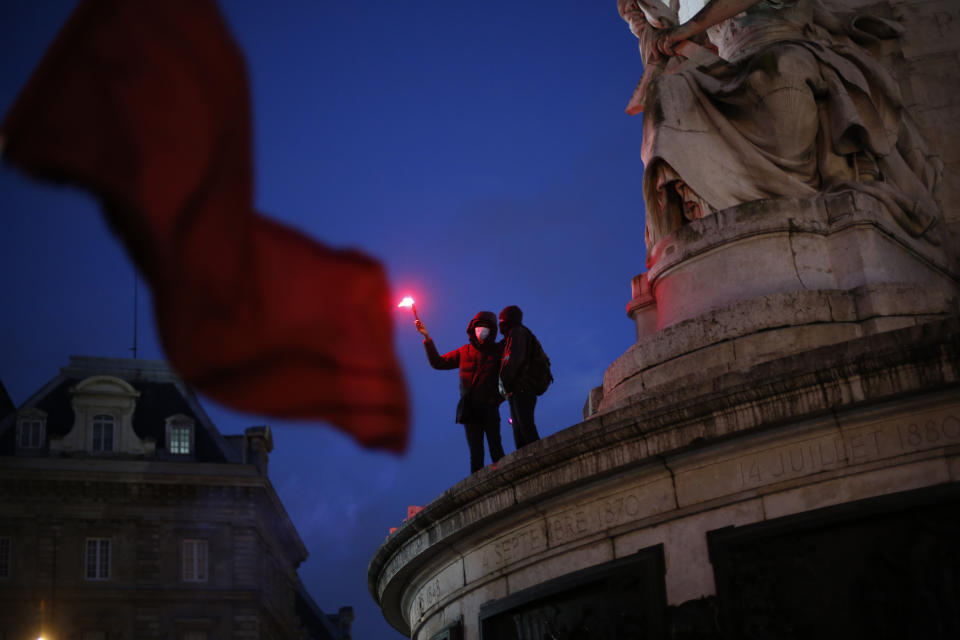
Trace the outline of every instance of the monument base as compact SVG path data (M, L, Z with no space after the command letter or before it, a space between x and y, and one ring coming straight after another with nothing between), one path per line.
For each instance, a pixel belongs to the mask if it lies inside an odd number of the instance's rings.
M591 638L667 637L706 640L721 638L871 638L880 636L946 638L960 627L960 612L950 578L960 570L955 547L960 498L960 322L956 317L850 340L648 394L518 450L450 488L392 534L376 552L368 571L369 587L389 623L414 640L509 638L577 637L587 629Z
M955 315L958 309L958 280L941 248L927 240L909 237L871 196L850 191L808 201L781 199L748 203L693 222L659 242L652 250L649 271L633 279L633 297L626 311L636 324L638 342L608 367L601 390L593 391L583 417L628 405L637 394L650 393L663 386L688 384L691 377L713 377L788 355Z

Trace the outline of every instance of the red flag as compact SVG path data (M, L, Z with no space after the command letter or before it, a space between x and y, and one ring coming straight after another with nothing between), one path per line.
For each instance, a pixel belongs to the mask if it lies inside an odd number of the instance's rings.
M252 209L249 96L244 61L217 8L211 0L167 0L151 2L120 0L83 0L73 14L3 122L6 160L35 176L78 184L98 195L106 215L153 288L158 328L169 359L186 381L217 400L235 408L282 417L326 420L350 433L364 444L402 451L407 439L408 411L404 382L393 352L390 294L381 265L356 251L334 251L261 216Z

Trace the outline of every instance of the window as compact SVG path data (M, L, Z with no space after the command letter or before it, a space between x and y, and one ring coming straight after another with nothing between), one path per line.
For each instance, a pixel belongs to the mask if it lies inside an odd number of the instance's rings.
M19 429L18 447L28 449L38 449L42 447L44 442L44 431L45 421L41 418L36 416L20 417L18 425Z
M186 424L172 424L170 430L170 437L168 445L169 452L175 454L190 454L191 426Z
M114 441L114 417L110 415L99 414L94 416L93 420L92 439L92 450L96 452L112 452Z
M184 539L183 543L182 556L183 560L182 567L182 579L187 582L207 582L208 544L206 540L198 539Z
M10 578L12 545L10 537L0 537L0 579Z
M167 450L170 454L182 456L194 454L194 439L195 423L193 418L183 414L177 414L166 418L166 436Z
M86 541L85 558L85 576L87 580L106 580L110 578L110 561L111 543L110 539L104 538L88 538Z

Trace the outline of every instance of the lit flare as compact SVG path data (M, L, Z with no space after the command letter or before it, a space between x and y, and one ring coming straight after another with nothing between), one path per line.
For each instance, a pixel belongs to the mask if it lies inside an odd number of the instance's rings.
M419 319L415 303L412 297L406 295L401 301L398 305L398 308L411 308L415 319L419 321Z

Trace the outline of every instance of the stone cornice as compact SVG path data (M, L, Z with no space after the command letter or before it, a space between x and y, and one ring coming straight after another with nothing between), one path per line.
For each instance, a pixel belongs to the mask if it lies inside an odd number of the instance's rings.
M68 458L62 457L23 457L5 456L0 458L0 478L6 475L21 476L26 473L54 474L65 479L98 480L114 482L128 482L143 481L146 477L151 482L158 482L202 484L237 484L255 486L262 485L266 480L253 464L232 464L191 462L127 460L105 456Z

